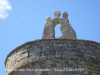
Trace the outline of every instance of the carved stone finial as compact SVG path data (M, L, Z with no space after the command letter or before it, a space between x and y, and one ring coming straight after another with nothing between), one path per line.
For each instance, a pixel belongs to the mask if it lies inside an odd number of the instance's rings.
M63 18L67 18L68 17L68 13L66 12L65 12L62 14Z
M54 16L57 18L59 18L61 14L60 11L55 11Z
M49 22L51 19L51 17L47 17L46 20L46 22Z

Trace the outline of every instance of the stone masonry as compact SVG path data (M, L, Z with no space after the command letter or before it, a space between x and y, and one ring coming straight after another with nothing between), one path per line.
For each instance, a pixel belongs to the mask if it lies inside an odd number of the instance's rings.
M7 57L5 63L6 71L6 75L100 75L100 43L95 42L91 41L80 40L60 39L46 39L48 40L43 39L41 40L39 40L28 42L18 47L11 52L10 53ZM67 69L74 68L80 68L84 70L80 71L55 71L57 70L47 71L15 71L18 69L28 69L26 68L31 69L44 69L49 68L47 69L64 68L69 68Z
M63 18L59 18L60 14L59 10L58 12L57 10L54 14L56 18L55 17L52 21L50 17L47 18L47 22L45 26L43 35L42 39L38 40L34 40L34 41L27 42L19 46L10 52L7 56L5 60L6 75L100 75L100 43L99 43L92 41L86 40L82 40L76 39L76 34L75 32L69 24L68 18L67 20L68 15L65 11L63 14ZM59 23L61 24L62 36L61 38L55 38L54 28L56 24L57 24Z
M76 34L74 30L70 25L69 23L68 16L67 12L65 12L62 14L63 18L59 18L61 14L60 11L55 11L54 16L56 17L52 20L51 21L51 17L47 17L46 22L44 29L44 30L43 34L42 39L51 39L55 38L55 28L57 24L61 24L60 31L61 29L62 35L60 38L71 39L76 39Z

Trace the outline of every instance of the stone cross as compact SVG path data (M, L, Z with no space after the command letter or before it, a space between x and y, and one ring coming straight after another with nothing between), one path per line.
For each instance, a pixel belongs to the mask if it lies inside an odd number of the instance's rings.
M43 34L42 39L54 39L55 37L55 28L57 24L60 24L61 25L60 29L62 33L62 36L59 38L66 39L78 39L76 37L76 33L72 27L70 26L68 18L68 13L66 12L65 11L62 15L63 18L60 18L61 13L59 12L61 11L55 11L54 16L56 17L53 19L50 18L52 17L47 17L46 19L46 23L44 27L44 30Z

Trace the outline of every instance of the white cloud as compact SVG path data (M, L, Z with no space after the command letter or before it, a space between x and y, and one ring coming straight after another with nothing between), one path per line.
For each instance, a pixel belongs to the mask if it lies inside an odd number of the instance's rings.
M0 19L4 19L4 18L8 17L8 15L7 11L12 10L12 8L9 2L7 1L9 0L0 0Z

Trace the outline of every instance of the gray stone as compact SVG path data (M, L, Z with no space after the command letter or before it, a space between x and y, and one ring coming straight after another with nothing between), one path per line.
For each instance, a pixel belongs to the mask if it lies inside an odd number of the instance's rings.
M68 16L68 13L66 12L65 11L62 15L64 19L65 17L65 20Z
M46 56L50 55L49 54L49 52L45 52Z
M45 53L41 53L41 56L46 56L46 54Z
M33 49L39 48L36 46L38 45L33 45L32 48Z
M76 34L73 28L70 26L68 18L67 19L68 15L67 12L64 12L62 16L63 16L63 18L59 18L60 14L60 11L55 11L54 16L57 17L52 20L51 19L49 16L46 20L48 22L46 22L43 34L42 39L51 39L55 38L55 30L54 30L56 25L59 24L61 24L60 31L61 29L62 34L61 38L72 39L76 39Z
M30 62L28 61L21 63L20 66L24 66L28 64ZM15 69L19 67L17 66L14 67Z
M47 56L43 56L39 58L39 62L45 61L47 58Z
M45 64L46 62L46 65L50 65L54 62L51 60L46 60Z
M65 46L62 44L58 43L59 48L60 47Z
M19 56L17 56L16 60L17 62L22 59L21 55Z
M30 56L41 52L41 48L37 48L34 50L29 51L29 54Z
M84 54L84 58L90 58L90 55L88 54Z
M58 45L54 43L53 46L58 46Z
M35 63L33 69L40 69L40 65L37 63ZM32 75L41 75L41 71L34 71ZM29 75L30 75L30 74L29 73Z
M44 52L48 51L49 47L50 46L45 46L43 47L42 48L42 52Z
M30 45L28 44L24 46L24 49L26 49L30 47Z
M33 48L29 48L28 51L34 50L33 49Z
M48 24L49 21L50 23L51 17L47 17L46 20Z
M28 60L30 63L39 61L39 58L29 58Z
M51 67L57 67L56 64L51 64Z
M55 11L54 16L57 18L59 18L61 14L60 11Z
M54 59L56 57L53 55L48 55L48 57L47 55L48 59Z
M22 59L28 56L28 53L24 53L23 55L22 53Z

